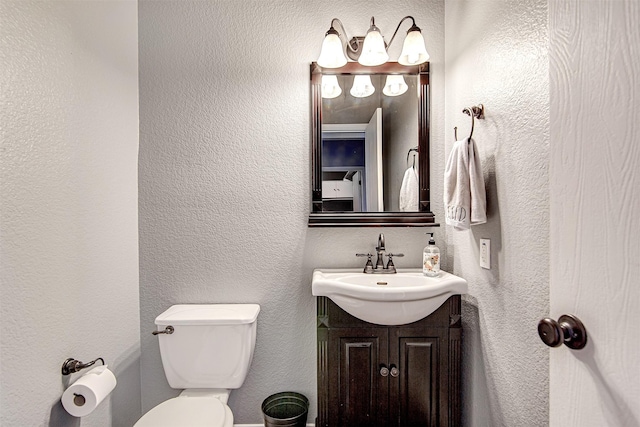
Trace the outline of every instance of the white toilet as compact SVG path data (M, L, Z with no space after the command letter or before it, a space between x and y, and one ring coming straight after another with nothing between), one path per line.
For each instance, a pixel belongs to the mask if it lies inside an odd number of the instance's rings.
M233 427L233 415L227 403L231 389L236 389L242 386L252 361L255 346L257 321L260 306L256 304L212 304L206 305L185 304L172 306L156 318L160 350L165 373L170 386L175 389L184 389L181 394L158 405L145 414L133 427Z

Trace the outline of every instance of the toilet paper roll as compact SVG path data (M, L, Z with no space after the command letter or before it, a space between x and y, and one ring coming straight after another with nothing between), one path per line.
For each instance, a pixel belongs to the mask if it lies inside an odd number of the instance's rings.
M82 417L89 414L109 395L116 385L116 379L114 374L105 365L94 368L86 373L64 391L61 400L62 404L66 411L73 416L78 417Z

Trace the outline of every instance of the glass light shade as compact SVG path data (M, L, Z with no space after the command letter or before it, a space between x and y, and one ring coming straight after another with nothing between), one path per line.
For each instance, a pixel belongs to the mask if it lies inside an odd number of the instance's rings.
M415 30L408 33L404 41L402 52L398 60L398 63L408 66L421 64L427 61L429 58L425 45L424 38L419 30Z
M324 39L322 46L320 55L317 61L317 64L325 68L338 68L343 66L348 62L344 52L341 40L337 34L327 34Z
M369 75L356 75L354 78L353 85L350 91L351 95L358 98L362 98L367 97L371 95L376 91L372 83Z
M342 90L338 83L337 76L333 75L323 75L322 77L321 90L322 98L330 99L335 98L341 94Z
M385 85L383 89L383 93L387 96L397 96L401 95L407 91L408 87L402 75L388 75L386 79Z
M389 60L389 56L386 50L384 41L382 35L377 28L368 31L363 43L361 55L358 60L361 65L370 66L377 66L383 64Z

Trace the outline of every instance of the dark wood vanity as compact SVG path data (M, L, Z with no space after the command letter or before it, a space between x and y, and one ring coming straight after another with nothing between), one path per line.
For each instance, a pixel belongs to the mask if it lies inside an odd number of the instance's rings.
M326 297L317 297L318 407L316 426L330 427L389 426L451 427L460 425L461 404L460 400L461 344L461 296L454 295L432 314L421 320L407 325L387 326L372 324L351 316Z

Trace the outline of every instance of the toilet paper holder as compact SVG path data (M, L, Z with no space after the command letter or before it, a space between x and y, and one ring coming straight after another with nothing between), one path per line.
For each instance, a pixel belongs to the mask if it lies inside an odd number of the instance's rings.
M83 369L93 366L98 360L102 362L102 365L105 365L104 359L100 357L86 363L82 362L73 358L69 358L65 360L62 366L61 370L63 375L69 375L78 372Z

